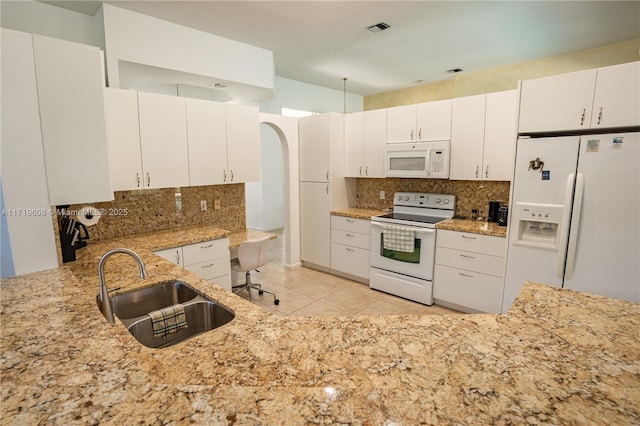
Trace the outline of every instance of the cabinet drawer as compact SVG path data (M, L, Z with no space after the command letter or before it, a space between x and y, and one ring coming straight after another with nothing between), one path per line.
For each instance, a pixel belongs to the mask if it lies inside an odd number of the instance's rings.
M436 265L434 275L434 298L440 300L452 303L478 311L492 313L499 313L501 309L503 286L503 278L493 276L440 265Z
M357 233L366 234L370 233L370 220L349 218L349 217L331 215L331 229L338 229Z
M155 254L163 258L180 266L183 266L183 260L182 247L176 247L178 248L173 248L152 252Z
M359 248L351 247L335 243L331 245L331 268L335 270L350 274L359 277L369 279L370 261L370 251Z
M443 247L437 247L436 252L436 264L462 269L500 277L504 276L504 257L498 256L494 256L471 252L450 249Z
M497 237L471 233L443 230L437 230L437 236L436 243L438 247L444 247L453 249L485 254L496 256L505 256L506 248L506 238Z
M185 266L196 264L219 257L228 256L228 238L222 238L220 239L212 240L194 244L183 246L183 258Z
M207 280L215 278L230 273L230 261L228 257L220 257L185 266L185 269Z
M331 229L331 239L332 243L336 243L349 246L356 247L369 250L370 246L370 234L363 234L347 231L336 229Z

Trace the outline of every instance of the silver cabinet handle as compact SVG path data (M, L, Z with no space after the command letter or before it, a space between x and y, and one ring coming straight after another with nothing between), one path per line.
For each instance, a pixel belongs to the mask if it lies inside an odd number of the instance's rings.
M480 177L479 176L479 165L477 165L475 175L476 178Z
M216 265L212 263L210 264L201 266L201 268L209 268L214 266Z
M137 187L139 188L140 186L140 174L138 171L136 174Z
M421 134L421 127L418 132L418 140L421 140L422 139Z
M345 236L352 238L356 236L355 235L347 233L345 233Z
M467 274L460 272L459 271L459 275L460 275L467 278L472 278L475 276Z
M226 182L227 178L227 175L226 170L223 170L223 182Z
M346 248L346 251L352 253L354 252L354 250L350 248Z
M214 244L210 244L208 245L199 247L202 249L208 249L214 246L212 245Z
M362 166L360 166L359 173L360 176L362 176Z
M476 238L477 237L473 237L465 235L461 235L461 237L467 239L471 240L475 240Z
M485 172L485 178L488 178L488 173L489 167L487 164Z
M597 124L600 125L601 123L603 109L601 106L599 111Z
M179 264L180 262L180 254L179 250L176 250L176 264Z
M326 188L326 193L329 194L329 185L327 185Z
M414 139L414 131L412 128L411 132L410 137L413 142Z
M329 181L329 171L327 171L326 174L326 180Z
M586 110L584 107L581 115L580 125L582 126L584 123Z
M149 172L146 173L147 181L147 185L149 188L150 184L150 176Z
M366 166L365 169L365 176L368 176L368 166Z
M347 218L346 221L346 222L350 223L354 223L355 221L356 220Z
M474 258L476 257L467 255L461 254L460 254L460 256L466 259L476 259Z
M234 175L233 170L230 170L231 177L230 181L233 182L234 180Z

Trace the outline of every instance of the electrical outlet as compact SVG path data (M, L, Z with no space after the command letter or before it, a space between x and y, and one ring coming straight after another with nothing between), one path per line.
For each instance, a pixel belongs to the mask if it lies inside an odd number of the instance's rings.
M380 191L380 199L383 200L385 199L385 191Z
M207 204L206 200L201 200L201 211L206 211L207 209Z
M215 199L214 202L214 209L216 210L220 210L221 206L221 204L220 199Z

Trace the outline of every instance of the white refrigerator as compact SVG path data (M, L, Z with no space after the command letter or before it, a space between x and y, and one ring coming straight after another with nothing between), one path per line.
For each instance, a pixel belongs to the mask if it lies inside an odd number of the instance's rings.
M615 133L518 139L509 224L509 240L502 312L507 312L525 281L531 281L640 303L640 133Z

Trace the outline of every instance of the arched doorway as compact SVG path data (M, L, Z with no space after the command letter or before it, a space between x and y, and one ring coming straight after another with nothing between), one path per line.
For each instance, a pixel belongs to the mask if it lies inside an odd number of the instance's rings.
M284 192L283 197L284 213L283 211L284 221L285 249L284 266L289 267L295 267L300 265L300 228L299 201L298 132L298 122L296 118L266 113L260 113L260 121L274 130L281 142L283 159Z

